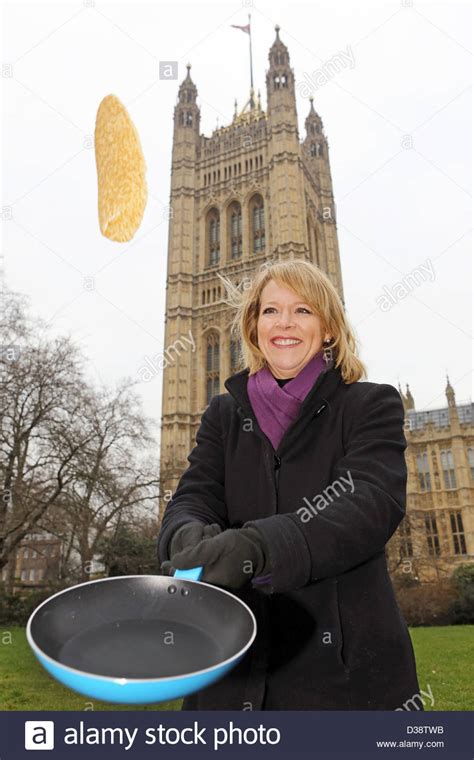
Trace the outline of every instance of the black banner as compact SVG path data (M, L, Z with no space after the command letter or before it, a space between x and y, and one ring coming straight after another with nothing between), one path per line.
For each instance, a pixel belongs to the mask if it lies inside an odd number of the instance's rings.
M247 758L251 760L263 757L286 760L294 757L337 760L359 757L363 760L381 760L385 758L414 758L426 757L450 760L473 760L472 714L467 712L335 712L287 711L241 712L142 712L79 712L26 712L0 712L0 760L18 760L29 757L30 751L41 750L51 753L46 757L64 760L82 758L172 758Z

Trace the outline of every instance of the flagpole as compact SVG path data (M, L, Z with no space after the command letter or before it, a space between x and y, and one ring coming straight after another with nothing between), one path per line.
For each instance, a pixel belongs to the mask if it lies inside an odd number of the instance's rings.
M251 90L251 108L255 107L254 106L253 97L253 70L252 53L251 30L251 16L249 12L248 16L249 22L249 39L250 61L250 68Z

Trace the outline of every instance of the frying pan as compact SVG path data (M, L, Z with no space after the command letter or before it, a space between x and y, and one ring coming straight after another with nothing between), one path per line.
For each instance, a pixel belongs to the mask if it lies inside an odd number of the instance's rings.
M52 676L68 687L84 695L105 701L118 703L141 704L177 699L204 688L222 677L238 663L254 640L257 628L255 617L247 605L228 591L199 581L204 568L197 567L189 570L176 570L174 576L136 575L113 577L82 583L54 594L38 606L29 618L26 630L28 642L39 661Z

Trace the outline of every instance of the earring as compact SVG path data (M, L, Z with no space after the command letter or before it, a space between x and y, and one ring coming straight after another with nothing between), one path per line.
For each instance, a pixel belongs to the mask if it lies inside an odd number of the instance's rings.
M331 363L333 360L333 353L331 345L331 339L328 339L323 342L324 351L323 354L323 358L327 365Z

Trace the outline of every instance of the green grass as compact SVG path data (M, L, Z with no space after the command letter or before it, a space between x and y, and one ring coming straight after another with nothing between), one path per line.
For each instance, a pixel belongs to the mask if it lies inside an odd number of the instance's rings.
M429 697L425 703L425 710L474 710L474 661L473 654L474 625L461 625L463 626L421 627L409 629L416 655L418 679L421 691L432 692L434 701L433 708Z
M0 710L91 710L180 710L181 701L141 706L111 704L89 699L62 686L45 671L36 659L27 643L24 628L4 625L0 627ZM434 702L433 707L427 697L425 703L425 710L472 710L474 706L474 680L472 654L474 627L465 625L448 627L423 627L410 630L416 656L418 677L421 691L433 694Z

